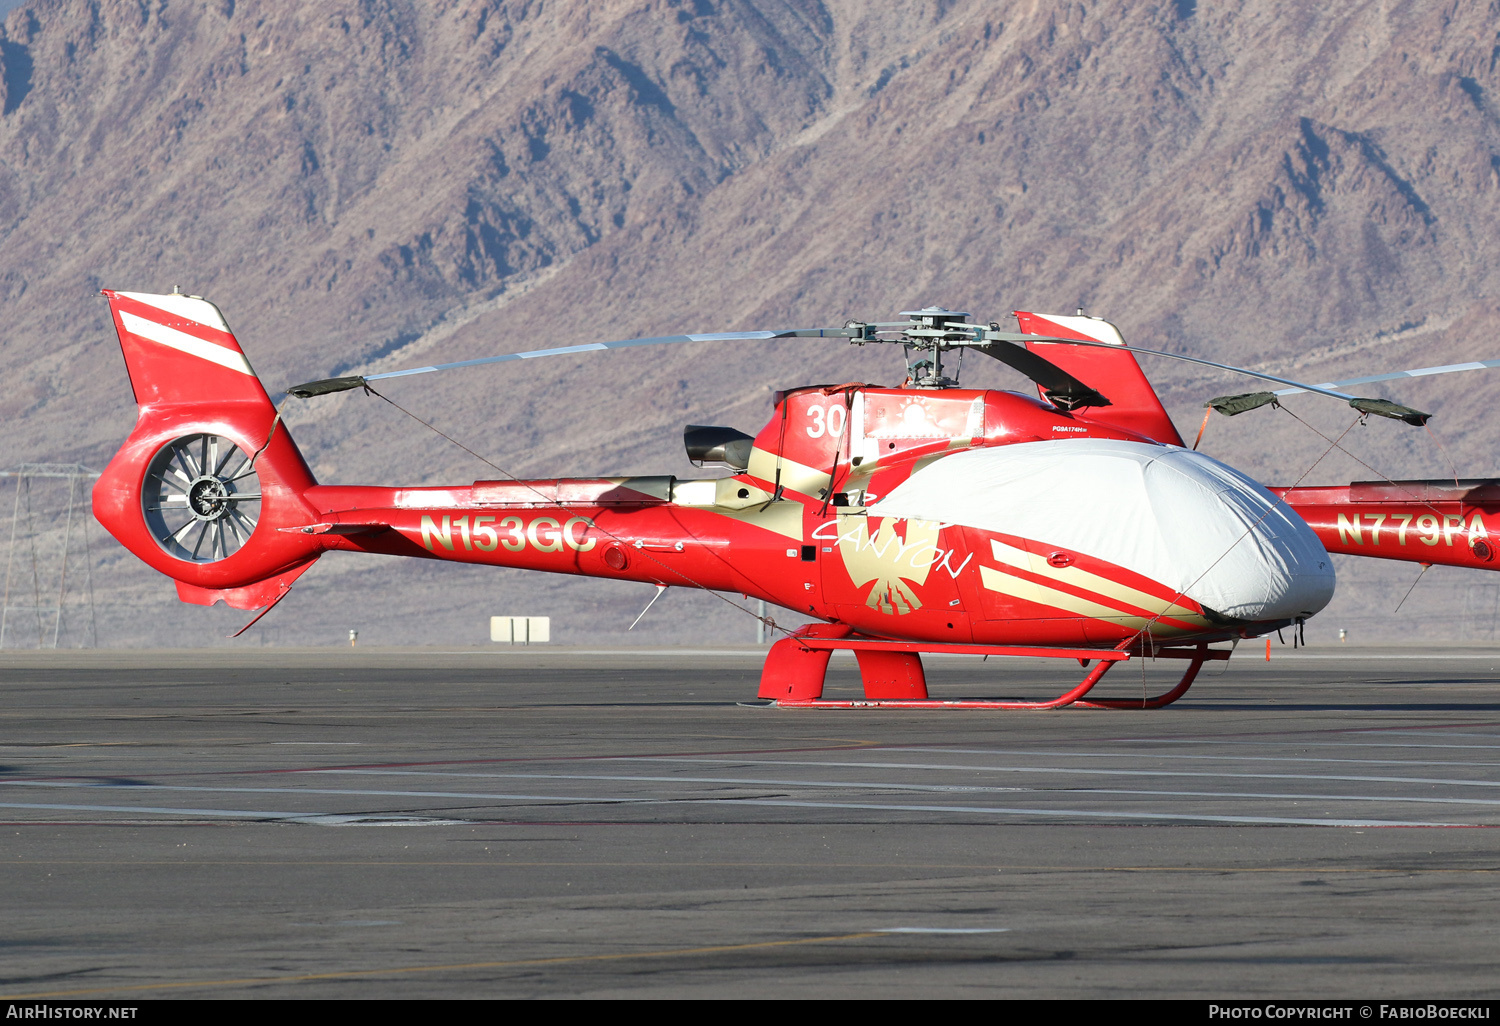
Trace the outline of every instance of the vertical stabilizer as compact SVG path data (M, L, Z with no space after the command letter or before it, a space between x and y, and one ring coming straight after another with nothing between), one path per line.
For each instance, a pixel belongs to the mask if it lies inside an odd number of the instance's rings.
M162 295L105 290L137 402L143 407L166 403L214 401L258 401L270 406L270 400L217 306L201 298L174 294Z
M221 600L246 609L274 601L322 550L316 540L293 531L317 518L303 496L315 480L283 424L278 428L275 409L218 308L202 298L105 290L139 411L134 431L106 468L92 491L96 519L140 559L177 581L183 600L205 604Z

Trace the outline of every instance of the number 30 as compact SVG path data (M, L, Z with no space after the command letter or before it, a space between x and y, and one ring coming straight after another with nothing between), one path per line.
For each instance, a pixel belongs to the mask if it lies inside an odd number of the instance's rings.
M808 411L813 423L805 429L811 438L821 437L825 434L841 438L846 423L847 413L845 408L841 403L827 407L809 406Z

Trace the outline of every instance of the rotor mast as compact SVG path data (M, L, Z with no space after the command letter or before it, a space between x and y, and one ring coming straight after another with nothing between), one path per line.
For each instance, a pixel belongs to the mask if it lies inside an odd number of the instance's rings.
M901 311L901 315L911 318L911 325L901 330L901 340L907 356L909 382L912 387L937 389L958 386L957 377L949 378L943 374L943 354L957 345L972 344L976 341L974 329L966 323L969 313L931 306L918 310Z

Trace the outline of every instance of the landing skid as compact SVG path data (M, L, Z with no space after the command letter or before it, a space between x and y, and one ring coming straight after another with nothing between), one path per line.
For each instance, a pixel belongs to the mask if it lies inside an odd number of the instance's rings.
M1155 658L1188 659L1188 665L1178 684L1164 693L1139 699L1084 699L1112 667L1133 657L1124 647L1111 650L1042 647L896 642L855 636L849 628L834 624L810 624L772 646L765 663L758 697L788 708L865 708L1043 710L1070 707L1105 709L1153 709L1168 706L1187 692L1205 661L1228 660L1230 651L1211 649L1204 642L1192 647L1159 647L1150 653ZM969 699L946 700L929 698L920 653L975 654L1077 659L1084 665L1099 660L1080 684L1055 699L1043 701ZM866 698L853 700L824 699L822 695L829 659L835 650L853 650L858 662Z

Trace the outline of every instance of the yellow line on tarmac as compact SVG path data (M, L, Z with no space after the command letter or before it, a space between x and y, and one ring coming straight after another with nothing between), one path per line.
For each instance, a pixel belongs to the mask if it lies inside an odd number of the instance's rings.
M692 956L864 939L887 936L879 931L808 938L653 951L579 956L563 956L548 958L364 970L285 976L135 985L7 995L0 995L0 1000L26 1000L159 990L290 983L430 972L525 967L578 963Z

